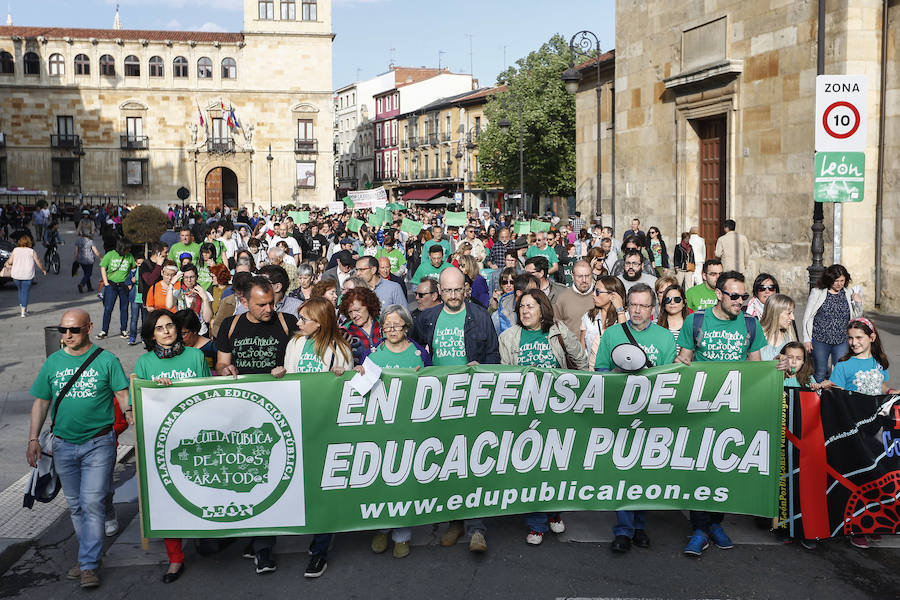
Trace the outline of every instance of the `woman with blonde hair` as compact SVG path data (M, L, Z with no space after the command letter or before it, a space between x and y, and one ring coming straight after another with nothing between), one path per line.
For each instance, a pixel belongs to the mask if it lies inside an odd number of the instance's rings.
M478 261L473 257L469 255L463 255L458 257L459 265L460 270L464 273L471 286L471 299L478 303L484 308L488 308L490 303L490 293L484 277L480 274L481 270ZM468 244L467 241L462 244Z
M795 302L789 296L782 294L774 294L767 299L760 319L760 323L768 344L760 350L761 360L774 360L787 342L797 341L797 333L793 330Z
M7 260L11 269L9 274L16 283L20 308L20 318L28 316L27 310L30 288L35 275L35 266L37 266L46 277L47 272L33 248L33 244L29 235L23 235L17 242L17 246L13 250Z

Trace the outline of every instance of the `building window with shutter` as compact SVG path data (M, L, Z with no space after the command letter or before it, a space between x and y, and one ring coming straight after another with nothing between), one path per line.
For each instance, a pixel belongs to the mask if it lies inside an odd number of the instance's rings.
M186 78L189 76L188 71L188 62L186 58L182 56L179 56L174 59L173 64L173 76L176 78Z
M158 56L150 57L149 64L149 73L150 77L156 78L160 78L164 76L164 63L162 58Z

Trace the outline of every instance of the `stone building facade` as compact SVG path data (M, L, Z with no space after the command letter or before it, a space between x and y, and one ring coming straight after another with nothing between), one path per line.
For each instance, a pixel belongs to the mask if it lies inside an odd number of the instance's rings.
M749 276L765 271L778 277L783 291L805 299L810 253L813 194L815 88L817 45L817 2L813 0L773 0L762 2L731 0L620 0L616 5L615 100L615 174L618 235L635 215L642 217L644 226L657 225L672 248L680 233L696 225L712 247L726 218L734 219L751 244ZM900 310L900 253L893 241L898 230L900 174L900 70L898 64L898 22L900 4L892 0L826 0L825 74L856 74L868 77L868 125L864 201L842 205L842 217L835 228L834 206L825 205L825 265L840 261L864 290L865 305Z
M191 191L191 201L213 208L224 204L262 208L289 203L323 205L333 197L332 32L330 0L244 0L244 24L241 33L225 33L0 26L0 127L5 143L0 155L6 186L47 190L51 197L72 200L78 197L117 196L131 203L161 205L178 201L174 192L183 185Z

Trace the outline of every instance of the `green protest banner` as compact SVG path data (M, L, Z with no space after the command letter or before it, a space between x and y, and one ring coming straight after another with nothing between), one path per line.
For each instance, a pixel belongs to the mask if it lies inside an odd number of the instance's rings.
M548 232L550 229L550 223L538 220L532 219L530 225L530 232Z
M354 208L354 203L350 196L346 196L342 198L342 202L349 208Z
M531 221L516 221L514 224L514 233L518 235L527 234L531 232Z
M467 213L461 212L445 211L444 218L444 222L445 226L465 226L467 223Z
M289 211L288 213L290 217L294 220L295 224L303 224L309 222L309 211Z
M420 222L412 220L407 218L403 218L400 230L404 232L408 233L413 236L417 236L423 228L423 224Z
M134 398L143 528L148 537L217 537L347 531L418 525L457 519L564 510L698 510L774 516L777 511L781 437L782 376L773 362L695 363L691 366L669 365L630 375L498 366L440 367L384 371L369 393L360 396L349 383L351 375L315 374L194 379L164 387L148 381L134 381Z
M351 217L348 221L346 228L350 231L354 232L358 232L363 224L361 220L354 217Z

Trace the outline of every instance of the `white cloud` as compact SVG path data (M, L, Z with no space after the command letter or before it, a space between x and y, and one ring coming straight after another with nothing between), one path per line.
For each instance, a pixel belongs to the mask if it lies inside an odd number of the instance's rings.
M225 32L226 29L219 25L213 22L206 22L198 28L196 28L197 31L206 32Z
M179 28L182 26L180 22L176 19L173 19L168 22L164 25L168 28Z

